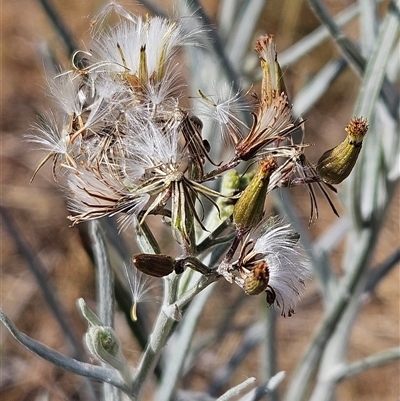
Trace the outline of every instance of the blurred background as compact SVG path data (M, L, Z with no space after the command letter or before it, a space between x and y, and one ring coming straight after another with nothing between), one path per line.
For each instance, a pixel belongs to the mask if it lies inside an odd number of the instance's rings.
M34 170L43 157L24 137L37 120L36 115L52 105L45 93L44 67L53 59L68 70L69 60L63 44L38 1L20 0L16 2L5 1L1 3L1 182L0 202L9 224L1 224L1 247L0 306L21 331L63 353L70 352L60 328L50 311L34 276L28 267L27 259L32 258L28 250L42 263L45 275L78 337L82 337L86 327L75 306L76 299L83 296L90 306L95 306L94 271L90 259L84 249L77 227L69 228L68 213L61 188L52 179L50 164L46 165L30 185L30 179ZM244 329L258 320L265 307L263 298L246 298L239 289L221 281L207 304L197 332L200 338L214 331L230 308L235 307L228 330L208 348L200 353L195 367L184 378L180 386L204 392L209 388L243 339ZM4 328L0 325L0 397L1 401L56 400L78 400L83 383L80 377L64 371L33 355L18 344ZM397 265L367 298L353 330L348 356L350 360L356 360L399 344L399 269ZM359 78L347 67L306 115L306 142L316 144L307 151L310 160L315 162L323 151L338 144L345 136L344 128L351 118L360 83ZM277 318L277 369L286 371L289 378L323 311L316 283L311 280L293 318ZM252 43L260 34L273 33L276 37L278 55L320 25L306 2L297 0L268 0L261 12ZM394 401L399 399L399 363L395 362L383 367L367 370L339 384L338 400ZM329 38L312 52L284 70L286 85L290 96L295 97L303 86L332 58L338 57L338 50ZM90 20L103 5L103 1L54 0L53 4L80 47L85 50L89 37ZM394 199L387 210L384 224L372 264L377 266L399 247L400 193L398 187ZM227 384L232 386L259 372L263 367L258 346L254 347ZM134 366L139 356L139 349L121 313L116 313L116 330L123 343L126 356ZM317 238L336 218L325 201L319 199L320 218L309 227L311 238ZM309 202L306 190L296 190L294 197L300 218L307 225L309 214ZM219 1L201 0L205 11L212 21L218 21ZM325 2L334 15L351 4L350 0ZM338 274L342 268L342 245L331 257ZM344 28L350 38L357 39L359 26L355 20ZM124 4L132 11L143 14L146 9L132 2ZM151 327L156 309L150 306L147 324ZM173 11L173 6L164 1L158 1L160 7ZM333 196L334 203L341 213L339 185L339 197ZM132 238L126 233L126 239L129 244Z

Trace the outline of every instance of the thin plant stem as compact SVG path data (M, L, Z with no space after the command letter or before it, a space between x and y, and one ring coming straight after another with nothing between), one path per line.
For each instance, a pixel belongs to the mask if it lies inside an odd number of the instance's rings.
M147 346L142 356L137 370L134 377L133 393L139 397L140 393L144 388L144 386L153 370L161 354L163 348L171 332L173 325L178 317L171 314L166 314L166 309L174 304L176 298L176 294L179 281L179 276L173 273L166 277L165 278L164 297L162 306L160 310L151 335L150 335ZM177 306L173 311L179 314L180 312Z
M80 359L85 354L84 350L77 336L71 328L72 326L61 304L56 296L56 292L52 287L51 283L45 273L45 269L37 255L22 236L12 218L3 207L0 206L0 213L3 224L13 239L16 245L19 254L24 257L30 270L34 276L46 302L71 347L73 358Z
M52 4L50 0L38 0L58 34L58 35L63 41L67 51L70 57L78 49L78 45L73 36L56 10Z
M96 269L97 289L97 298L99 310L99 317L103 325L113 327L114 305L113 280L111 266L110 268L109 256L107 251L107 247L104 236L101 230L101 227L98 221L89 221L89 234L92 241L92 247Z
M198 17L204 26L207 30L210 38L210 42L215 54L218 58L220 62L221 66L228 81L232 83L232 87L235 92L239 92L240 88L239 81L237 74L234 70L227 56L222 42L217 30L213 27L213 23L204 11L201 5L198 0L185 0L186 4L188 8L193 14L193 15Z
M366 61L354 44L345 35L339 28L326 8L320 0L307 0L315 14L328 29L332 37L336 42L344 57L348 60L349 64L353 67L359 76L363 76L366 66ZM395 91L391 84L386 79L381 88L383 99L393 116L397 115L398 111L394 101L396 97ZM399 5L395 6L393 2L393 6L388 8L393 9L393 15L398 14Z
M386 365L392 362L398 361L400 358L400 347L396 347L371 355L361 360L346 364L341 365L336 368L332 370L331 375L333 376L333 380L337 383L350 377L357 374L369 369L375 368Z
M174 393L188 354L197 324L203 310L215 286L207 286L190 304L190 305L185 312L185 316L179 327L179 332L176 332L175 347L172 347L169 351L170 358L166 359L171 362L166 365L162 379L155 398L156 401L167 401L173 398Z
M196 254L200 254L208 250L213 246L220 244L222 241L220 235L227 229L231 226L232 222L232 216L231 216L226 219L205 238L202 241L202 242L197 245L196 250ZM223 242L226 242L227 237L221 237L223 238Z
M238 395L256 382L256 380L254 377L250 377L240 384L230 389L217 399L217 401L229 401L235 399Z
M113 327L114 323L114 298L113 275L110 265L109 256L107 251L107 247L102 229L99 221L89 221L89 235L91 239L94 259L96 270L96 279L97 301L100 319L103 325ZM117 401L120 399L120 395L116 388L104 382L103 387L103 400L106 401L110 399Z
M29 337L18 330L2 311L0 311L0 319L7 329L18 342L36 355L64 369L82 376L106 383L110 384L124 391L126 394L130 394L130 390L125 384L118 372L116 370L103 367L97 366L82 362L64 355Z

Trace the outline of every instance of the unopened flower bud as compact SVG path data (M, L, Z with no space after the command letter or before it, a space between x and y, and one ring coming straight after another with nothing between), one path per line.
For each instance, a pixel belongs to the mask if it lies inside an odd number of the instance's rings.
M128 384L130 377L129 368L122 352L120 341L112 327L103 325L99 318L88 308L84 300L82 298L78 300L78 306L82 313L83 317L87 320L89 327L84 337L85 343L90 353L101 361L111 366L119 371Z
M170 256L163 254L150 254L143 253L139 254L135 254L132 259L134 266L139 270L144 273L154 277L163 277L173 272L176 266L175 259Z
M90 352L100 360L120 371L124 371L126 363L122 354L120 341L111 327L105 326L91 326L85 336L85 342Z
M241 275L244 281L243 284L243 289L247 295L257 295L266 290L268 285L269 279L269 270L267 264L265 260L261 260L251 270L243 269L242 268Z
M273 157L268 157L261 162L255 175L247 187L242 193L238 201L235 205L233 213L233 219L238 229L248 229L253 227L259 223L263 215L265 201L267 193L270 176L277 167L277 163Z
M361 150L363 140L368 130L367 120L362 118L353 118L345 129L347 133L346 139L340 144L334 148L327 151L320 158L317 165L317 172L324 182L331 184L338 184L348 177L354 166Z
M222 179L221 188L221 192L222 196L216 201L220 211L219 216L219 221L222 221L232 215L236 201L237 200L233 197L245 189L249 184L249 183L254 176L254 172L247 173L243 175L239 175L239 173L233 169L228 171L223 175Z

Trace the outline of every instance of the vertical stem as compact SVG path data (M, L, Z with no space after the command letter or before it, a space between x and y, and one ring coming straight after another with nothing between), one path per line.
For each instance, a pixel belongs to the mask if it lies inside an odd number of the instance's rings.
M363 275L371 255L372 248L377 235L376 231L369 229L364 229L360 233L356 242L360 245L354 251L354 262L353 269L344 277L337 297L321 322L313 337L309 346L297 367L285 397L286 401L302 400L312 382L315 370L324 354L326 348L329 341L332 337L350 302L349 294L352 294L356 289L359 281Z
M264 305L265 313L265 324L266 322L265 331L265 362L266 364L264 368L265 370L265 378L267 382L276 375L277 369L277 355L276 351L277 347L276 338L276 310L273 308L268 308ZM278 393L275 388L269 393L270 401L279 401Z
M160 356L163 348L169 336L174 323L177 320L172 316L167 316L165 312L166 309L175 302L176 298L177 289L180 277L174 273L173 273L164 278L165 282L165 287L163 303L158 315L152 334L150 336L149 341L140 361L134 380L133 389L133 394L139 398L141 390L142 391Z
M193 300L185 314L185 318L179 328L179 336L175 343L175 347L171 348L169 355L174 359L168 364L168 368L164 370L164 372L160 386L158 387L155 399L158 401L168 401L173 399L181 373L190 350L191 343L194 337L194 333L199 319L206 303L210 295L214 288L214 286L210 286L204 290Z
M112 272L109 260L109 256L107 251L105 239L99 221L89 221L89 233L92 243L93 254L96 271L96 287L99 317L103 325L113 327L114 313L114 302L113 279ZM103 399L104 401L120 399L120 393L118 389L106 383L103 383Z
M89 234L92 242L92 246L95 266L96 268L96 285L98 308L98 315L103 325L113 327L113 310L114 306L113 279L105 240L98 221L89 221Z

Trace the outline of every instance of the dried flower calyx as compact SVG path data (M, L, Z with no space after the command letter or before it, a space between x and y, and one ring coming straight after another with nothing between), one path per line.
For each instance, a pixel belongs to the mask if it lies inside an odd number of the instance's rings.
M294 121L291 111L292 107L288 100L283 82L281 69L277 61L276 47L273 35L267 35L259 38L256 44L255 50L259 55L263 72L262 82L261 97L259 104L258 113L253 115L253 124L247 136L237 144L235 152L237 157L242 160L248 160L257 156L261 150L272 143L284 141L287 137L298 125Z

